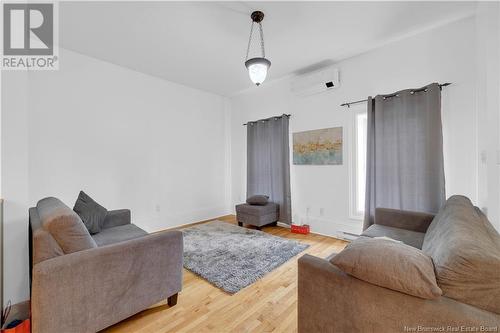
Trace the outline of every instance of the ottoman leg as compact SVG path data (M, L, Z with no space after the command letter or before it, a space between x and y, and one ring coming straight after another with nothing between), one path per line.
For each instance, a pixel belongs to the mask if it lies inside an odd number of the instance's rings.
M242 227L243 225L243 223L238 221L238 226Z
M177 303L178 293L177 293L173 295L169 297L168 296L167 302L170 307L171 305L171 307L176 305Z
M260 231L261 230L261 226L256 226L256 229Z

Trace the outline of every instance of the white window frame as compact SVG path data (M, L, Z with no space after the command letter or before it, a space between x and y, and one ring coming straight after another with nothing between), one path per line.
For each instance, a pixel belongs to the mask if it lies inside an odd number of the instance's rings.
M367 107L366 103L354 104L346 111L350 113L350 132L349 167L349 218L356 220L364 220L364 209L360 211L357 203L358 199L358 165L359 165L357 156L358 154L358 119L358 115L367 114ZM366 132L363 137L366 146Z

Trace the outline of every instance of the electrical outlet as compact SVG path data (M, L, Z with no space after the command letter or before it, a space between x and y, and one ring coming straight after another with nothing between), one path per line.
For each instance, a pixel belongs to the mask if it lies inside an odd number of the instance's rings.
M324 216L324 209L322 206L319 211L320 216Z
M486 150L482 150L480 154L480 158L482 163L485 164L487 163L487 152Z
M306 208L306 216L309 217L311 209L310 205L309 207L308 205Z
M160 210L160 205L158 204L156 204L155 208L156 212L160 212L161 208Z

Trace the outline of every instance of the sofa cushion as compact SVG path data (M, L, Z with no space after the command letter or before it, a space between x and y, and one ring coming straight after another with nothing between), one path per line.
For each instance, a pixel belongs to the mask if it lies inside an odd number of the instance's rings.
M432 257L436 268L437 280L442 289L445 296L496 313L500 313L500 236L480 210L473 206L470 200L463 196L451 196L430 225L425 237L422 249L428 255Z
M325 260L331 262L332 260L339 252L333 252L326 257L325 256Z
M72 210L58 199L52 197L48 197L37 202L37 211L43 229L49 232L59 245L64 252L66 254L97 247L95 242L90 235L88 231L78 215Z
M128 209L119 209L117 210L112 210L108 211L106 217L102 226L102 229L109 228L132 223L131 222L131 211Z
M147 232L133 224L127 224L110 228L104 229L99 233L92 236L94 240L98 246L102 246L116 243L142 237L149 234Z
M107 214L107 209L100 205L84 192L80 191L79 195L76 201L73 209L80 217L87 228L91 234L95 234L101 231L103 225Z
M437 284L432 260L420 250L404 244L388 240L361 237L351 243L341 252L332 258L330 262L348 274L367 282L383 287L394 290L425 299L435 299L443 293Z
M362 236L371 237L388 237L395 240L401 241L406 244L414 247L420 249L422 248L422 244L424 239L425 233L422 233L414 231L386 226L377 224L373 224L362 233Z
M266 195L255 195L248 198L247 198L246 202L251 205L266 205L268 201L269 197Z

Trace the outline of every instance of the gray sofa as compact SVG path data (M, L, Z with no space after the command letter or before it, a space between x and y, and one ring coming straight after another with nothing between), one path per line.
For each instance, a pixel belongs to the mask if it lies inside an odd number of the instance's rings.
M325 259L307 255L300 258L298 265L298 329L299 333L314 332L396 332L425 331L429 328L445 331L470 327L478 331L483 327L493 327L494 332L500 330L500 236L479 209L473 206L468 198L461 196L452 196L437 215L385 209L376 209L375 224L364 230L363 237L387 236L422 250L433 261L438 285L444 294L435 299L424 299L369 283L347 274L331 263L335 253Z
M91 236L78 215L58 199L50 197L39 201L35 207L29 209L31 280L32 333L53 333L57 332L74 333L97 332L141 311L160 301L168 299L168 304L172 306L177 303L177 295L182 287L183 245L182 233L178 231L161 232L150 235L130 222L130 210L117 210L108 212L101 232Z

